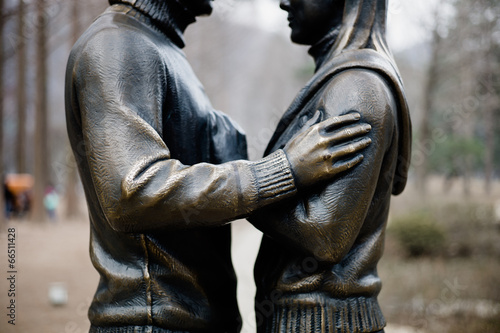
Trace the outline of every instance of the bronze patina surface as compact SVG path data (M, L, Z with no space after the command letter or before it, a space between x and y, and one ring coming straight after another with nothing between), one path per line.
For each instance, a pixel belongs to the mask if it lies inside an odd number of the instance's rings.
M213 109L182 51L184 30L197 16L211 13L211 2L206 0L113 0L110 7L99 16L73 47L67 67L66 86L66 111L68 132L84 187L90 216L90 254L93 265L100 274L100 281L89 311L92 332L239 332L241 321L236 300L236 280L230 257L230 220L248 216L259 209L290 198L317 183L321 183L358 164L363 157L358 152L370 144L370 139L362 136L371 130L369 125L358 122L359 114L353 112L306 129L294 140L259 161L246 161L246 139L240 128L224 114Z

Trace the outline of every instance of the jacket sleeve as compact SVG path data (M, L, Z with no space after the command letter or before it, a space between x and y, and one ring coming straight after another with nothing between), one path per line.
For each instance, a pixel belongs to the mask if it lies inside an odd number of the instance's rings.
M238 159L248 159L246 137L240 126L222 112L213 109L209 122L210 124L210 147L212 160L211 163L219 164Z
M394 144L396 105L390 89L382 77L374 72L354 69L337 74L329 83L319 101L318 109L323 111L325 117L333 117L353 111L361 113L361 121L371 124L372 130L368 135L372 141L371 145L362 151L364 158L361 163L341 174L327 184L321 185L307 192L301 192L289 202L279 203L272 209L263 208L248 219L267 236L271 237L294 249L314 257L321 262L337 263L347 254L357 237L366 217L370 205L376 201L375 190L382 177L381 168L387 152Z
M236 218L248 215L253 210L291 195L296 191L290 167L283 151L256 162L240 160L217 165L203 163L187 166L171 158L169 150L160 136L163 110L164 90L167 86L165 68L153 43L115 29L92 37L75 59L71 77L74 98L79 114L83 135L84 157L79 159L88 163L89 176L84 175L83 182L91 182L98 198L100 206L112 228L124 232L143 232L158 228L167 229L179 229L221 225ZM180 127L178 135L184 135Z

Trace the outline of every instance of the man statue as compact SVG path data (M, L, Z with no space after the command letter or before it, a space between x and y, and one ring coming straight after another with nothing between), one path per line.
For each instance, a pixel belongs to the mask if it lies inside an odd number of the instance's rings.
M281 149L256 162L246 161L246 140L240 130L228 117L214 110L182 52L184 30L199 15L211 14L211 0L110 0L111 5L91 26L76 43L69 58L66 80L66 111L68 132L84 187L90 215L90 252L92 263L100 275L99 285L89 310L92 332L218 332L239 332L241 324L236 298L236 280L231 261L229 221L249 215L258 209L292 197L316 183L323 182L361 162L359 151L369 145L370 139L360 137L370 130L369 125L356 123L360 114L352 113L313 126Z
M377 273L377 264L383 252L385 228L388 216L391 194L397 195L403 191L406 182L410 154L411 128L408 108L401 80L385 39L387 0L280 0L281 8L288 12L292 41L311 46L309 52L316 64L315 74L296 98L282 118L265 152L270 154L287 145L296 133L306 130L305 121L309 124L341 116L357 110L361 115L361 119L373 127L369 135L373 143L363 151L363 163L329 181L303 191L291 199L263 209L251 217L251 222L265 233L255 267L255 278L257 289L255 309L259 333L362 332L382 332L386 323L376 298L382 286Z

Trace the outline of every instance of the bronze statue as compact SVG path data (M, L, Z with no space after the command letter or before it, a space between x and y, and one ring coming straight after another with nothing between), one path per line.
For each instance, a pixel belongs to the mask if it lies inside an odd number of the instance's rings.
M356 122L360 115L354 112L313 126L268 156L256 162L246 161L246 140L238 126L222 113L214 110L182 52L184 30L198 15L211 14L210 0L110 0L111 6L91 25L74 46L68 62L66 81L66 111L68 132L84 187L90 215L90 253L93 264L100 275L100 282L89 311L92 332L239 332L241 324L236 298L236 280L231 261L229 221L248 216L256 210L290 198L318 183L324 182L359 163L363 157L358 153L370 144L370 139L362 136L371 130L369 125Z
M255 267L255 278L257 290L255 307L258 333L363 332L383 332L385 321L376 298L382 285L377 273L377 263L383 253L385 228L388 216L391 194L397 195L404 190L410 158L411 128L408 108L401 80L385 39L387 0L280 0L281 8L288 12L292 41L311 46L309 52L316 62L316 72L283 116L265 152L269 154L286 146L296 133L304 130L302 123L314 117L319 121L338 117L352 111L360 112L362 120L372 125L372 130L368 135L374 143L364 150L363 163L331 180L312 187L292 198L260 211L252 216L250 221L265 233ZM314 116L319 109L322 116Z

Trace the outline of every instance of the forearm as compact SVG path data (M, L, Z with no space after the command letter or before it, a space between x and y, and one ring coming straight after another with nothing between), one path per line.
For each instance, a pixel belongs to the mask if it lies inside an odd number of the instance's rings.
M219 226L237 218L245 216L260 207L293 195L296 190L284 155L281 151L263 160L254 162L240 160L217 165L203 163L190 166L185 166L176 161L160 155L144 161L130 168L130 171L121 178L119 189L114 189L121 194L112 204L106 207L106 215L114 229L122 231L143 231L155 229L178 229ZM110 189L102 193L114 191Z
M90 175L86 181L90 181L99 199L100 205L112 228L119 231L130 232L150 231L156 229L177 229L218 226L236 218L245 216L260 207L293 195L296 191L293 176L285 153L281 151L257 162L251 162L242 160L224 163L219 165L204 163L187 166L172 158L168 148L156 129L134 110L140 110L139 105L133 109L107 102L102 104L83 98L82 109L82 129Z

